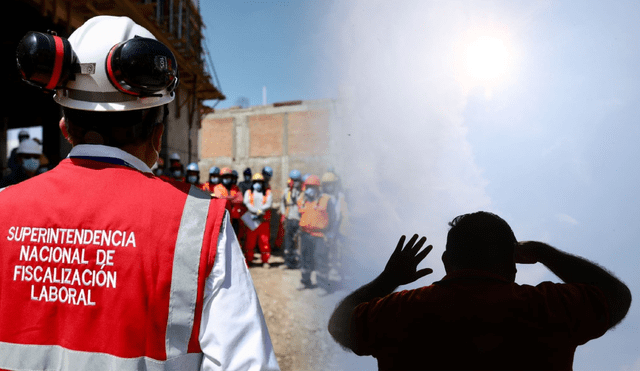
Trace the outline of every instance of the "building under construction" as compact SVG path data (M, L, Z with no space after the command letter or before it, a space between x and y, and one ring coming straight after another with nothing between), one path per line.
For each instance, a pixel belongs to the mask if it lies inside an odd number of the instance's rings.
M18 43L28 31L55 31L60 37L67 37L87 20L98 15L127 16L153 33L156 38L170 48L176 57L179 66L180 84L176 92L176 98L170 105L170 116L163 140L162 157L167 160L169 153L178 152L184 164L198 159L198 132L202 113L207 109L201 104L205 100L224 100L224 96L212 79L212 70L206 68L202 29L204 24L200 14L198 2L193 0L6 0L1 3L5 20L2 24L3 41L1 62L6 80L2 96L2 134L0 138L0 157L3 168L7 166L7 130L18 128L42 126L43 136L43 150L51 165L55 165L68 154L70 147L59 131L58 122L61 116L60 107L53 101L52 96L23 82L17 71L15 54Z

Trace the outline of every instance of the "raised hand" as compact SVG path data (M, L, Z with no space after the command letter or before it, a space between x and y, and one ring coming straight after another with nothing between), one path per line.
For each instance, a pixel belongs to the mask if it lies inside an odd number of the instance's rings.
M514 259L516 263L521 264L534 264L538 262L539 256L539 249L547 245L543 243L535 241L519 241L515 248L514 255Z
M395 250L392 254L381 276L387 282L392 283L396 286L408 284L417 280L433 272L433 270L429 268L417 270L418 265L429 253L434 246L430 245L420 251L428 238L422 237L418 241L418 235L414 234L410 240L405 244L406 235L401 236Z

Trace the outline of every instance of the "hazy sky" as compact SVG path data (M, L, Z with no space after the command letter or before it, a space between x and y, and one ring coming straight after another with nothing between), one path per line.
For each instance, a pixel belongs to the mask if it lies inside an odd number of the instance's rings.
M640 293L640 281L637 271L640 261L640 210L639 206L640 122L640 2L560 1L515 2L417 1L384 2L371 0L335 2L269 2L265 1L201 2L207 40L227 100L217 107L233 106L240 96L248 97L252 105L262 103L262 87L266 85L268 102L302 99L337 98L342 103L340 128L334 133L344 145L343 155L351 160L338 167L345 182L351 186L355 214L361 243L353 252L358 284L373 278L381 270L400 234L425 234L435 248L424 264L436 271L417 284L428 284L445 274L440 259L447 231L447 222L459 214L482 209L496 212L508 221L519 239L538 239L601 264L627 283L635 297ZM615 329L577 349L574 370L640 370L640 308L635 302L625 320ZM542 280L559 281L542 266L518 266L517 282L534 284Z

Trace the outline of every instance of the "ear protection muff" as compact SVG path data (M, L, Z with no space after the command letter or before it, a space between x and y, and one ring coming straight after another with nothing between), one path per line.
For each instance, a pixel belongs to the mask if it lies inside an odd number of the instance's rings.
M136 96L155 96L159 92L165 89L172 93L178 83L177 61L169 48L157 40L137 36L132 39L127 40L114 46L108 54L106 64L107 75L112 85L121 92Z
M177 62L174 55L167 46L154 39L137 36L114 46L107 55L105 64L107 76L110 82L116 89L125 94L142 97L157 96L162 96L161 92L166 89L170 94L175 89L179 81L178 77ZM67 39L58 36L53 33L49 34L32 31L26 34L19 44L16 52L17 66L23 80L30 84L52 92L57 88L64 88L69 79L74 79L74 73L84 73L76 55Z
M16 52L17 66L23 80L28 83L52 92L56 87L62 87L73 75L73 66L77 64L77 57L72 48L68 40L57 36L54 32L49 33L29 32L23 38L20 42Z

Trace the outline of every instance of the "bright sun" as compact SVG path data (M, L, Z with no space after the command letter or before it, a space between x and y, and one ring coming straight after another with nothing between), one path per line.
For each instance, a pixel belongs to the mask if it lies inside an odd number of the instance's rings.
M466 51L466 62L467 72L471 78L477 79L483 82L486 82L500 78L506 70L509 54L503 40L493 37L481 37L471 42Z
M509 81L512 73L514 54L509 44L509 39L508 34L497 32L484 32L480 30L475 30L475 32L468 32L460 41L457 45L458 55L457 78L465 90L478 86L485 88L485 94L490 99L493 90L504 83Z

